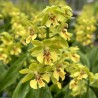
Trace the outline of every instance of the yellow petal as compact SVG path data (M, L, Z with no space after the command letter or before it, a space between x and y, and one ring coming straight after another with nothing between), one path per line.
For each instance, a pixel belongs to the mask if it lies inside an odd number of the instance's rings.
M69 88L73 90L71 91L77 91L79 87L77 84L78 83L74 80L71 80L70 85L69 83Z
M59 75L62 79L63 81L65 78L65 74L66 74L63 69L59 68L60 69L59 74Z
M66 41L67 39L70 40L70 38L72 35L72 34L67 32L67 30L65 30L65 33L61 32L60 31L60 36L64 38Z
M56 52L51 52L51 57L53 61L53 62L57 61L57 57L58 57Z
M58 75L57 71L54 71L53 75L55 79L56 78L58 82L59 80L59 73Z
M31 36L29 36L26 40L27 45L29 42L30 44L31 38Z
M98 73L95 73L95 78L98 79ZM92 74L92 76L93 76L93 75Z
M37 89L38 88L37 85L37 81L35 79L30 81L30 85L33 89Z
M75 72L74 75L74 77L76 77L80 75L80 72Z
M69 85L69 89L70 89L74 88L75 84L75 81L73 80L72 79Z
M21 48L17 48L17 52L20 53L21 53Z
M60 90L62 87L60 82L57 82L57 85Z
M79 87L77 84L72 90L74 91L78 91Z
M49 27L51 26L51 21L49 19L46 23L46 26Z
M12 49L10 52L11 55L14 55L14 51Z
M42 52L37 55L37 60L41 63L43 63L43 53Z
M40 80L39 78L38 83L39 88L44 87L45 87L45 84L41 78Z
M77 54L72 54L71 57L72 61L75 62L79 62L80 58L81 57Z
M35 34L32 36L32 40L34 40L37 36L37 34Z
M88 76L87 74L84 74L83 77L84 78L86 79Z
M31 42L30 41L35 39L37 36L35 33L34 35L30 35L26 40L26 42L27 44Z
M48 74L44 74L43 76L42 74L42 79L46 81L48 83L50 80L50 78Z

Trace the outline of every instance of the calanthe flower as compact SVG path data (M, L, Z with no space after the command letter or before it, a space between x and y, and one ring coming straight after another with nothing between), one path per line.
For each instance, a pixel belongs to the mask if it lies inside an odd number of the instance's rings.
M11 35L7 32L2 32L2 34L1 32L2 36L0 36L0 40L1 40L3 44L7 46L12 44L13 43L13 39Z
M59 76L63 81L65 78L65 74L66 74L62 68L57 68L53 73L54 79L55 77L58 82L59 80Z
M35 39L37 36L38 35L31 33L33 34L30 34L26 40L26 42L27 44L31 42L30 41Z
M45 82L47 82L47 84L50 80L50 78L48 74L42 74L44 75L37 74L36 76L35 74L35 79L34 79L30 81L30 85L33 89L37 89L43 87L45 87Z
M74 62L79 62L80 60L80 56L78 54L74 53L73 53L71 54L70 55L70 59Z
M75 77L79 80L84 79L86 79L88 77L87 73L85 73L82 69L80 72L76 72L72 75Z
M46 25L47 27L54 26L54 27L59 24L57 18L55 14L51 13L52 14L48 15L49 19L47 20Z
M34 46L35 47L31 49L32 54L31 52L32 56L35 56L39 62L44 64L47 65L52 65L54 64L52 63L57 61L57 52L56 54L57 49L53 49L55 48L51 46L51 40L46 40L42 42L35 40L36 41L32 41L32 42Z
M80 61L80 57L77 53L77 49L78 50L80 49L77 47L73 47L69 48L69 58L74 62L79 62Z
M72 79L69 85L69 88L73 90L71 91L77 91L79 87L77 81L73 80Z
M81 64L77 66L79 67L77 71L72 74L71 77L74 78L78 80L87 79L88 77L89 72L88 67L87 69L84 65L83 67Z
M87 91L86 82L87 81L82 80L78 81L75 79L71 80L71 81L69 85L69 89L73 90L72 91L71 94L74 96L81 94L82 94Z
M72 35L71 33L68 33L66 28L64 28L60 33L59 35L66 40L70 40L70 39Z
M41 66L44 66L42 64L34 63L32 63L29 67L28 69L24 69L20 70L21 75L22 74L26 74L26 76L22 79L22 83L26 82L26 81L30 80L30 85L33 89L37 89L43 87L45 87L45 82L49 83L50 79L50 75L47 73L41 73L43 72L39 73L41 70Z
M37 36L37 35L34 31L34 30L30 28L30 31L29 29L30 34L26 40L27 45L29 42L30 44L30 41L34 40Z
M7 58L8 57L7 54L3 53L0 53L0 60L4 60L4 62Z
M10 54L13 55L19 55L21 52L21 48L19 47L13 46L11 50L10 49Z
M67 21L69 17L70 18L72 15L72 10L67 6L62 9L62 7L56 6L52 5L54 6L49 7L48 5L44 11L43 9L43 13L39 16L42 17L43 15L42 24L42 25L46 25L48 27L52 27L50 26L55 27L61 24L62 23Z

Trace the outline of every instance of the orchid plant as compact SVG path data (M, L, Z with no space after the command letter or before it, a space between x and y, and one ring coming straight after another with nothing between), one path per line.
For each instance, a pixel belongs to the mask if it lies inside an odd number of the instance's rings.
M59 90L63 88L63 82L66 81L67 73L69 76L70 80L68 83L68 87L72 93L69 93L73 96L81 95L89 91L89 86L94 87L92 86L97 86L98 82L98 73L93 73L84 65L80 62L80 56L78 53L79 49L78 46L73 46L69 45L69 42L72 38L73 34L69 32L68 31L68 20L73 16L72 13L72 9L68 6L64 5L63 2L58 5L56 1L56 5L47 6L43 11L38 13L34 17L34 13L33 12L33 18L30 18L32 15L27 15L23 12L22 12L10 2L2 2L2 4L0 4L0 8L3 8L0 12L0 17L4 22L3 26L4 25L8 24L6 28L2 26L3 29L0 29L0 66L4 65L5 68L5 65L8 69L4 70L4 74L0 76L0 91L2 91L9 86L18 79L19 84L18 85L15 90L13 95L12 98L28 98L29 90L33 89L34 91L39 90L48 86L52 83L52 84L57 86ZM91 34L95 30L94 23L95 23L94 18L90 17L92 21L89 21L89 26L86 24L88 20L83 19L83 23L87 26L86 28L87 32ZM85 45L90 44L88 41L82 40L81 39L77 33L77 35L76 39L81 42ZM75 31L80 31L79 35L83 29L84 30L83 26L79 25L77 30ZM29 82L29 84L26 88L25 87L26 82L27 83ZM91 38L91 37L88 33L87 37L87 38ZM21 73L24 76L21 81ZM23 94L19 95L20 93L24 93L24 97ZM50 0L50 3L52 3L52 0ZM22 92L26 89L26 92ZM23 90L22 87L24 87L25 88ZM8 81L11 79L11 82ZM31 88L29 88L29 85L30 85ZM2 72L1 69L0 72ZM19 73L20 76L18 76ZM33 97L36 98L38 97Z
M31 29L34 31L32 35L28 36L28 37L26 40L27 45L32 45L30 49L28 51L30 56L31 54L32 58L32 62L29 66L29 68L22 69L20 72L21 74L25 74L25 76L22 81L23 83L27 81L30 81L30 84L31 88L35 89L39 89L43 87L51 81L52 81L52 83L56 85L61 89L62 87L61 81L63 81L66 77L67 72L70 73L71 81L70 79L69 87L72 91L71 95L72 94L74 96L81 94L82 94L87 91L87 87L88 83L89 82L91 86L94 82L93 78L95 77L94 74L89 71L89 69L80 63L80 57L77 52L78 51L78 47L73 47L68 45L68 42L71 38L72 34L67 31L68 26L67 21L68 20L72 17L72 10L69 6L65 6L63 7L56 5L52 5L54 6L47 6L34 20L33 25L36 26Z

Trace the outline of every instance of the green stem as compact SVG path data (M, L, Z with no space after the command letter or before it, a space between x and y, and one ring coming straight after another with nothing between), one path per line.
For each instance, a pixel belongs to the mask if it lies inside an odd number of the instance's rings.
M51 38L52 38L56 36L58 36L58 34L56 34L50 37Z
M88 98L89 98L89 78L88 76L87 87L87 91L85 97Z
M89 98L89 80L88 78L87 90L87 92L86 97Z
M46 39L49 39L49 28L47 26L46 31Z
M39 93L39 87L37 90L37 98L40 98Z
M80 93L80 98L82 98L81 95Z

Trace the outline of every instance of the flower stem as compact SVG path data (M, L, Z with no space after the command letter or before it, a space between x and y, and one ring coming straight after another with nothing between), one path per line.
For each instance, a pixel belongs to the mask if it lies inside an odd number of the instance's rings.
M89 81L88 79L87 90L87 94L86 94L88 98L89 98Z
M40 98L39 93L39 87L37 90L37 98Z
M49 28L47 26L46 31L46 39L49 39Z

